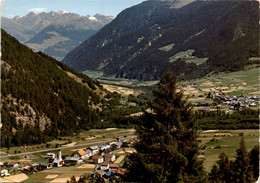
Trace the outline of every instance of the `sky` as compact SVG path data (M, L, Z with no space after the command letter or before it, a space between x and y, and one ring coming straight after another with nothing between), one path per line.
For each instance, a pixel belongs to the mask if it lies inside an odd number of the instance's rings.
M42 12L46 12L63 10L66 11L79 14L79 15L84 16L88 15L92 16L98 13L105 15L115 16L123 10L127 8L140 3L145 0L1 0L2 2L2 8L1 6L2 11L1 13L3 17L7 17L22 16L26 15L32 11L37 13Z

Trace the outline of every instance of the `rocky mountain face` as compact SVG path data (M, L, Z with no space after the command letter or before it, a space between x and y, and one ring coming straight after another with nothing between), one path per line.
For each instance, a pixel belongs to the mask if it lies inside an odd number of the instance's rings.
M2 17L2 28L15 37L21 42L25 44L31 48L36 51L41 51L60 60L72 49L79 45L83 41L87 39L97 32L101 28L105 25L113 20L113 17L97 14L93 17L89 16L81 16L77 14L65 12L64 11L54 12L53 11L49 13L35 13L31 12L25 16L20 17L8 18Z
M249 57L258 56L259 6L258 2L250 1L197 1L159 0L149 0L125 10L120 13L112 22L105 26L97 33L69 53L63 60L64 63L79 71L91 69L96 69L104 71L104 75L114 75L117 77L130 78L142 80L154 80L159 79L164 72L169 69L182 78L190 78L199 77L211 72L242 69L248 63ZM241 60L236 58L241 56ZM227 53L228 49L231 53Z
M109 93L102 88L99 83L82 74L77 72L60 62L42 53L36 53L27 47L18 42L15 38L11 36L2 30L1 35L1 49L2 53L1 62L1 120L2 127L1 130L1 147L16 145L42 143L62 135L69 135L72 131L76 132L82 130L86 130L96 123L98 116L107 100Z

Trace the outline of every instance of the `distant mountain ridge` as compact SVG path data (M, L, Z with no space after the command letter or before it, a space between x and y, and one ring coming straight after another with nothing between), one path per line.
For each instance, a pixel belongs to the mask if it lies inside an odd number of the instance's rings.
M127 9L123 11L109 24L104 27L96 34L69 53L63 60L64 63L79 71L83 71L89 69L96 69L104 71L104 75L113 75L119 77L143 80L154 80L159 79L164 72L169 69L182 78L192 78L201 76L211 72L242 69L248 62L250 56L258 56L259 6L258 2L252 1L190 1L183 4L184 1L172 0L149 0ZM191 61L183 57L176 56L179 52L194 50L190 58L195 58L202 62ZM235 53L226 56L225 50L231 50ZM250 43L243 38L247 36L256 38L250 39ZM244 49L243 56L240 49ZM239 55L242 59L235 59ZM217 57L218 65L214 60ZM217 56L218 52L223 54ZM236 45L240 45L239 49Z
M92 17L88 15L86 16L81 16L77 14L66 12L61 10L57 12L52 11L48 13L43 12L41 13L37 13L31 12L25 16L15 16L14 18L10 18L2 17L2 28L15 37L21 42L25 44L36 51L41 51L60 60L72 49L79 45L83 41L87 39L94 34L101 28L105 25L113 20L114 17L97 14Z

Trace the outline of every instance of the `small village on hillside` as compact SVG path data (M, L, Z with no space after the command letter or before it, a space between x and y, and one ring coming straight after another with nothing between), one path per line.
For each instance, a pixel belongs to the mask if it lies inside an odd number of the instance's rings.
M259 95L249 96L231 96L220 93L212 93L214 94L209 93L207 97L216 101L218 101L218 104L212 108L199 108L198 111L203 112L203 111L207 112L211 110L209 109L222 109L223 106L228 106L226 105L230 106L228 107L229 109L224 112L228 113L232 113L234 110L238 110L240 111L247 108L260 106L259 105L260 103L260 97ZM195 106L197 105L198 107L198 104L195 104Z
M94 179L103 178L107 180L112 176L120 177L124 175L127 169L121 167L124 165L123 161L129 154L134 152L131 150L125 150L124 148L130 147L134 140L130 140L120 136L113 141L107 144L100 144L81 149L75 151L69 156L63 157L60 149L57 154L53 153L47 153L44 159L47 161L43 162L40 162L28 164L22 164L19 162L14 161L6 162L0 162L1 177L5 177L7 178L11 175L15 175L19 172L29 175L34 174L39 171L44 171L52 169L58 169L61 167L69 167L78 166L79 171L82 170L92 170L90 174ZM24 159L28 158L28 156L23 156ZM51 180L56 177L50 177ZM91 171L86 171L87 173Z

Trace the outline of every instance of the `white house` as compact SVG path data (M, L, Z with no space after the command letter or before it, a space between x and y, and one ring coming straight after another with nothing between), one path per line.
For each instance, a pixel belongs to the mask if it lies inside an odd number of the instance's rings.
M101 151L104 150L109 149L111 146L107 144L101 144L97 146L99 147Z
M9 171L7 170L2 167L0 167L1 178L2 177L11 175L7 172Z
M93 147L89 147L88 150L90 150L93 156L94 155L96 154L99 153L99 147L97 146L91 146Z
M99 165L101 166L101 170L108 170L109 168L109 163L107 162L103 162Z

